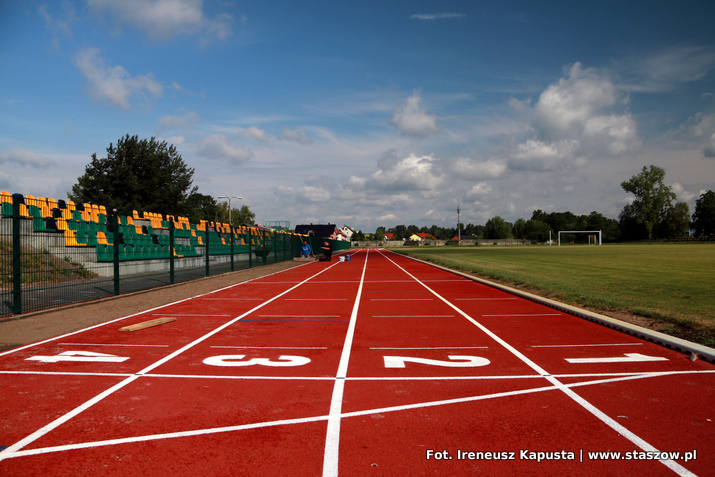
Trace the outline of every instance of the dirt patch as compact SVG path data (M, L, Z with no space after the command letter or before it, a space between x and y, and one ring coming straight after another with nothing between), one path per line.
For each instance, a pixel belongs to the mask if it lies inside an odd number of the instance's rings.
M299 262L287 261L195 280L179 284L82 303L49 310L10 317L0 320L0 352L27 344L40 341L126 316L232 285L261 277L303 264Z

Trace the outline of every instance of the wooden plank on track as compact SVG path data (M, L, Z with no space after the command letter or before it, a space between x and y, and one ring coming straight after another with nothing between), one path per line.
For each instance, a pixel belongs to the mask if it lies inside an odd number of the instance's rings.
M160 318L123 327L118 331L126 332L130 332L142 329L159 325L170 322L176 321L176 317L164 317Z

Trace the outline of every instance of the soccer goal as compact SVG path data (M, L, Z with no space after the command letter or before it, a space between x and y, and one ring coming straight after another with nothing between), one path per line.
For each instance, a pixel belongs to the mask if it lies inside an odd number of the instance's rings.
M596 231L558 231L558 245L561 246L561 234L589 234L588 239L588 244L592 244L602 245L602 233L601 229Z

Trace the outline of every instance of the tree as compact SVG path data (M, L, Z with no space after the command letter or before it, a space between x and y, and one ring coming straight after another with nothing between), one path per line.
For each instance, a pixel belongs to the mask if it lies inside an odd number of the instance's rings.
M513 228L513 232L514 238L520 239L524 239L526 234L526 221L522 218L520 218L515 221Z
M658 167L652 165L648 167L644 166L642 172L621 183L621 187L626 191L636 196L628 215L632 214L636 223L644 226L646 230L648 239L653 239L653 233L658 227L664 218L666 211L676 197L670 186L666 186L663 182L665 171Z
M485 237L488 239L504 239L511 238L512 234L511 233L512 226L502 218L500 216L496 216L488 221L485 225Z
M684 202L677 202L676 204L666 209L663 220L660 225L659 236L669 238L682 237L686 235L690 221L690 214L688 205Z
M217 203L213 197L196 192L191 194L187 200L188 213L186 215L189 220L194 223L198 223L202 220L207 220L211 221L215 220L218 209Z
M154 212L179 216L186 216L190 212L189 199L199 188L191 186L194 169L188 167L174 146L163 141L159 143L155 138L138 140L138 136L126 136L117 141L116 147L111 143L107 150L107 158L98 158L96 153L92 154L92 160L67 196L72 200L81 203L87 202L117 209L124 214L131 214L133 210Z
M696 202L695 209L692 219L693 219L693 226L698 236L710 236L715 235L715 192L709 190L702 194Z

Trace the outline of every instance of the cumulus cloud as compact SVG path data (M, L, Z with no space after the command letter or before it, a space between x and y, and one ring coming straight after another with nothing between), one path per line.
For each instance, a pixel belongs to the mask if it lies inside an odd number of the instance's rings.
M54 164L54 161L29 150L18 148L13 148L0 152L0 164L6 164L13 163L21 165L25 165L39 168Z
M392 153L379 161L377 171L370 176L370 184L380 189L393 191L398 190L410 190L431 191L436 189L442 184L444 176L440 171L438 160L431 155L419 156L413 153L403 158L398 158Z
M390 123L396 126L403 135L415 137L426 137L439 131L437 124L437 116L428 114L425 110L422 104L422 97L420 91L414 91L412 95L402 104L396 108Z
M517 170L542 171L550 171L571 165L582 165L586 162L584 158L578 156L578 149L579 145L577 141L570 140L566 140L554 142L546 142L538 140L527 140L526 142L518 145L516 150L509 159L510 168Z
M82 50L75 56L74 63L88 80L86 87L87 94L93 100L107 102L126 110L130 109L130 98L138 96L146 101L152 98L161 97L163 90L162 85L156 81L151 74L141 75L132 77L122 66L108 66L100 55L100 51L95 48L87 48Z
M197 152L200 156L212 159L221 160L226 160L230 162L238 164L246 162L253 158L253 152L230 142L225 135L216 133L205 138L199 143Z
M168 39L176 36L200 34L209 37L224 40L232 35L232 29L233 19L231 15L223 13L212 19L207 18L202 10L202 0L88 0L88 5L94 13L110 17L120 24L128 24L142 31L152 38L159 39Z
M695 198L696 194L691 192L687 191L682 184L676 182L671 185L672 190L677 196L677 197L686 202L688 202Z
M614 111L622 101L620 90L607 74L588 68L583 68L580 63L575 63L558 82L547 87L541 94L533 109L532 128L537 137L519 144L512 152L508 161L511 168L521 170L550 171L565 167L582 166L592 157L616 157L634 152L642 145L637 133L637 124L628 112L619 113ZM509 101L513 108L519 109L525 106L523 102Z

